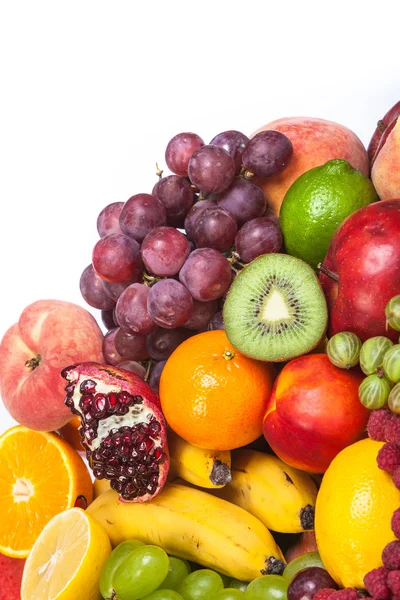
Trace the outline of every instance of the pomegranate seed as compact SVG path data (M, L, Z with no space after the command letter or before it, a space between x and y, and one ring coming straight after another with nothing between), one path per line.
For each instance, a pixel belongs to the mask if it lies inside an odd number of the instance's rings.
M157 435L161 430L161 425L155 420L153 420L149 425L148 430L149 434L153 436Z
M107 397L109 402L109 406L112 408L113 408L120 405L119 404L118 396L116 393L112 392L107 395Z
M69 394L73 394L75 387L75 385L71 383L69 384L65 387L65 391Z
M123 489L123 485L122 483L115 480L112 480L111 483L111 487L116 491L119 493L121 493Z
M122 445L120 449L120 452L122 455L129 456L130 452L131 452L131 448L130 446Z
M99 419L105 416L107 411L107 403L105 394L98 393L94 395L91 408L91 413L93 417Z
M113 477L114 479L116 472L115 474L115 470L111 469L108 468L105 472L105 477L108 479L112 480Z
M103 469L99 469L95 468L97 469L93 469L93 474L96 479L104 479L105 475L105 473Z
M73 370L77 367L77 364L75 364L64 368L61 372L61 376L66 379L68 379L68 377Z
M122 437L123 443L129 445L132 443L132 436L130 432L128 433L127 431Z
M64 402L67 407L70 408L74 405L74 402L72 397L68 395Z
M122 442L122 436L119 434L115 434L112 438L112 442L115 448L121 446Z
M80 388L81 393L91 393L95 391L96 387L96 382L92 380L88 379L89 380L85 380L81 383Z
M118 459L117 457L113 457L108 461L109 467L110 465L113 469L114 468L118 467L119 464Z
M103 439L102 444L105 448L111 448L112 446L111 438L108 435L107 437Z
M125 391L123 391L119 393L119 400L122 405L131 406L133 402L133 396L127 392Z
M92 394L85 394L81 396L79 403L79 405L85 415L90 409L93 397Z
M118 416L122 416L128 413L129 411L129 407L125 405L124 405L120 407L114 414Z
M90 442L94 440L96 436L97 432L93 429L95 428L88 427L85 431L85 435L86 439Z

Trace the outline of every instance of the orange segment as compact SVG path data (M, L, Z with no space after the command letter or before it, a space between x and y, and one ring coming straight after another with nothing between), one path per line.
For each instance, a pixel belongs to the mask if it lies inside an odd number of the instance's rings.
M77 452L56 434L29 430L22 426L16 426L5 432L0 438L0 513L3 517L0 521L0 552L11 557L25 558L45 525L57 514L73 506L78 496L83 495L88 503L92 501L92 481L87 467Z

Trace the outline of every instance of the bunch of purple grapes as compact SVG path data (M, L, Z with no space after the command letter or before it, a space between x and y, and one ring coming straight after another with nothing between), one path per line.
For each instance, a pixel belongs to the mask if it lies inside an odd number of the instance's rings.
M92 262L83 272L80 279L80 290L85 301L91 306L102 311L102 320L108 331L105 336L103 350L106 363L130 370L149 380L150 385L157 388L164 363L176 347L191 335L210 329L223 329L222 309L223 301L235 275L243 266L262 254L281 251L282 237L277 218L266 216L266 201L262 189L251 180L253 175L267 177L280 173L289 163L293 152L291 141L278 131L262 131L250 140L242 133L232 130L217 135L207 146L197 134L181 133L173 137L167 145L165 156L166 164L173 174L163 177L161 172L151 194L145 193L136 194L126 201L109 204L99 213L97 227L100 238L93 249Z

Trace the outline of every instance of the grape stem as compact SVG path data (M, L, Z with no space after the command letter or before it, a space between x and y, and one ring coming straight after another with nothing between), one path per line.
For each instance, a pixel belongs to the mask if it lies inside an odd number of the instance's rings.
M144 379L145 382L149 382L148 381L150 375L150 372L152 365L153 362L151 358L150 357L147 363L146 370L146 371Z
M331 271L331 270L327 268L321 263L320 262L317 266L318 269L324 274L333 280L337 282L339 281L339 276L335 273Z
M162 178L163 170L159 168L157 161L156 163L156 174L159 178L160 179Z

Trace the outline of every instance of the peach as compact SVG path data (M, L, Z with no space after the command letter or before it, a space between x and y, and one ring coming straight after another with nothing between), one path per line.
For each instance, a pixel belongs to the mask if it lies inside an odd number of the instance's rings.
M378 195L381 200L387 200L400 197L400 118L398 115L390 124L383 135L372 163L371 174L371 178Z
M315 473L324 473L332 460L342 449L358 440L364 435L369 412L360 402L358 396L358 388L364 376L358 369L344 370L334 367L325 354L310 354L289 361L278 375L269 399L263 423L263 433L270 446L280 459L295 468Z
M303 117L289 117L273 121L255 131L251 137L260 131L270 129L279 131L289 138L293 146L293 156L287 168L280 174L266 178L254 178L254 182L262 188L268 204L268 213L278 216L283 199L287 190L296 179L305 172L314 167L325 164L329 160L336 158L346 159L354 168L359 170L365 175L369 175L369 164L367 152L361 141L356 134L346 127L337 123L319 118Z
M65 381L61 376L62 369L73 364L86 361L102 362L102 345L103 335L93 316L82 307L68 302L53 300L40 300L29 305L22 313L18 322L10 327L3 337L0 346L0 392L4 405L14 419L24 426L41 431L49 431L61 428L71 419L71 410L64 405L65 391Z

